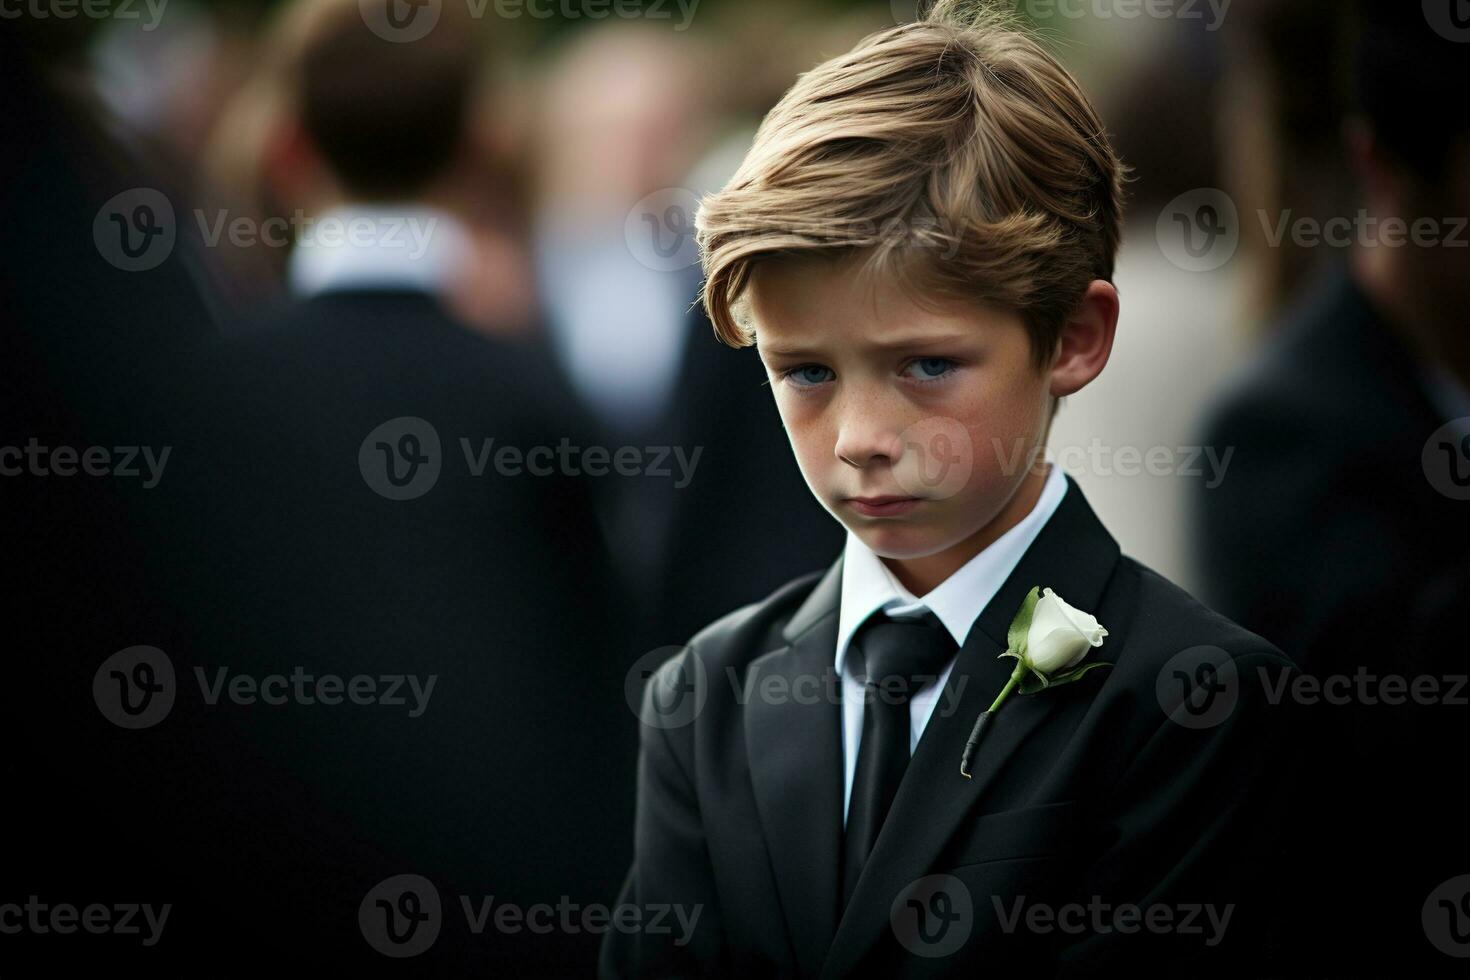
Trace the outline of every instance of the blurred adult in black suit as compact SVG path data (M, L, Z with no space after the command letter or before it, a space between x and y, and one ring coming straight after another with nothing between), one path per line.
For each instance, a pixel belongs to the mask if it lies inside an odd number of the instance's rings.
M667 448L666 476L649 471L597 481L599 510L629 608L637 615L625 649L631 658L684 642L734 602L755 601L797 575L823 568L842 541L839 526L813 501L792 458L764 371L754 350L732 351L720 344L696 300L700 283L692 220L698 193L723 182L745 148L722 164L719 151L699 164L714 139L719 100L711 93L708 55L694 38L652 25L617 24L588 31L554 61L541 115L540 204L537 226L537 265L548 321L548 353L593 425L585 437L598 445ZM769 547L772 528L780 529L782 548Z
M176 546L165 536L181 505L172 465L183 454L188 380L216 331L211 290L176 187L160 176L159 162L120 138L87 87L82 57L94 20L20 17L0 32L0 242L0 535L6 543L7 583L2 604L8 681L0 686L0 731L6 745L0 779L9 807L0 904L75 905L130 903L178 906L186 858L174 845L201 757L187 730L127 732L107 721L93 695L94 678L110 653L137 644L168 645L188 600L168 589L178 579ZM0 972L25 974L27 966L109 962L143 951L139 936L79 929L60 935L41 917L44 933L6 910L0 944Z
M1470 61L1449 35L1449 6L1438 24L1415 4L1365 4L1355 69L1359 114L1346 128L1366 210L1349 257L1288 315L1255 365L1212 410L1204 442L1235 451L1225 481L1199 496L1198 556L1211 604L1286 650L1323 688L1303 692L1302 769L1282 816L1299 835L1282 871L1282 932L1303 975L1370 975L1390 966L1447 974L1470 949L1470 855L1457 788L1459 757L1470 723L1465 676L1470 670L1457 619L1470 604L1470 493L1470 331L1470 252L1464 217L1470 214L1470 123L1463 98Z
M462 13L446 5L436 26L418 41L385 39L354 0L318 2L289 68L296 110L286 145L311 196L290 266L291 302L257 312L203 374L197 439L208 455L179 472L201 504L175 534L199 559L188 569L207 614L184 640L190 701L174 709L215 733L223 775L189 845L214 865L206 915L178 925L182 939L238 937L241 921L269 909L269 920L233 958L365 970L390 964L364 931L414 936L411 913L431 908L426 893L369 895L379 882L404 874L421 875L439 895L438 936L419 959L430 970L562 976L590 968L600 936L580 928L497 928L496 908L611 903L627 855L634 717L622 694L626 665L610 654L619 636L597 527L586 489L558 453L562 440L581 430L558 402L553 375L525 346L469 329L446 308L445 297L463 266L464 234L437 194L463 139L480 53ZM400 705L305 702L204 705L199 687L241 674L290 676L299 669L312 676L403 678Z

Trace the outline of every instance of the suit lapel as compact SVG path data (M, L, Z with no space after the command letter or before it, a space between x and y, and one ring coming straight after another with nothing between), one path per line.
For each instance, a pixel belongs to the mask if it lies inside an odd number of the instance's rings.
M959 774L960 755L975 719L1002 689L1015 661L998 657L1006 648L1006 632L1026 593L1034 586L1049 587L1071 604L1087 611L1094 610L1119 558L1119 546L1097 518L1073 479L1067 476L1068 490L1059 506L975 624L960 651L944 693L922 735L890 811L836 933L821 975L835 978L852 972L889 924L890 905L910 883L930 872L941 851L975 804L1002 773L1011 753L1051 715L1055 701L1044 694L1009 698L972 759L970 780Z
M840 703L830 692L841 692L834 666L841 573L840 558L820 581L783 630L789 645L753 660L746 674L746 746L754 792L799 973L813 977L819 970L836 929L842 821L843 770ZM761 685L773 677L782 678L781 697L760 697Z

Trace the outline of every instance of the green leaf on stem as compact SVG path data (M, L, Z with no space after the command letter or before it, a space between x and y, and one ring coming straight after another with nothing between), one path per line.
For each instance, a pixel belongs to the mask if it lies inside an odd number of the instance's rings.
M1113 666L1110 662L1095 661L1083 664L1071 670L1053 676L1049 681L1052 686L1071 682L1079 679L1088 672L1096 668Z
M1007 635L1008 655L1023 656L1026 651L1026 640L1040 593L1040 586L1031 589L1026 596L1018 612L1009 627Z

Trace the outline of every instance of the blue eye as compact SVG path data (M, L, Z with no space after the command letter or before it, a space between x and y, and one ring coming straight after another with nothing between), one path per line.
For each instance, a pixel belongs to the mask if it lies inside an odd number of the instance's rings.
M934 380L947 374L955 368L956 362L948 358L938 357L918 358L905 367L906 371L916 370L918 373L912 373L908 376L921 380Z
M799 387L810 387L832 379L833 373L830 369L820 365L810 364L798 367L786 372L786 377Z

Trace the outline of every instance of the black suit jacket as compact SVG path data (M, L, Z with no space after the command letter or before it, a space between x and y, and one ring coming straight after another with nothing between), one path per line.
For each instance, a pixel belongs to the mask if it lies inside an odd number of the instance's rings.
M1431 437L1447 419L1427 394L1415 356L1341 268L1332 270L1292 309L1259 357L1212 407L1202 441L1234 454L1219 487L1198 490L1196 504L1198 557L1208 601L1283 648L1322 689L1301 699L1303 765L1294 773L1282 816L1300 833L1297 880L1278 891L1292 915L1293 972L1342 976L1412 968L1423 974L1464 968L1429 941L1455 925L1470 952L1470 904L1455 912L1425 907L1437 886L1470 871L1455 755L1470 729L1470 688L1461 621L1470 599L1470 505L1437 490L1426 469ZM1429 703L1394 703L1389 678L1431 680L1439 691ZM1363 832L1374 828L1413 828L1382 842Z
M262 312L259 329L222 346L199 378L203 408L169 473L181 507L166 535L180 558L170 588L184 614L174 637L162 637L184 690L155 737L170 741L193 780L166 788L181 823L170 835L178 880L163 890L177 905L168 947L199 963L228 947L234 965L292 961L371 972L391 964L359 932L358 905L379 881L404 873L420 874L438 889L443 916L438 939L415 960L426 970L457 974L485 967L527 976L591 973L598 937L471 929L460 900L518 905L605 902L615 893L630 853L623 828L632 820L635 721L622 693L625 667L607 652L619 632L587 486L574 478L472 471L462 448L553 446L577 430L544 395L547 377L527 351L465 330L423 292L344 290ZM297 665L313 675L438 677L422 715L387 706L203 705L192 673L289 674ZM440 442L438 482L415 499L390 500L374 491L359 468L359 451L374 428L402 415L420 417L436 429ZM225 940L267 908L272 922L241 950ZM588 828L570 799L597 798L606 829Z
M1225 969L1262 928L1253 891L1261 861L1280 844L1260 810L1277 767L1279 717L1266 698L1265 680L1292 667L1272 645L1209 610L1152 571L1124 556L1069 477L1067 495L968 635L845 914L838 914L843 775L839 697L781 696L782 684L832 683L842 566L801 579L711 625L663 667L646 688L634 859L621 900L644 907L676 904L703 910L692 935L611 932L602 947L604 976L930 976L1025 968L1027 976L1101 974L1127 966ZM962 778L958 763L973 721L1003 687L1014 662L1003 658L1007 628L1029 588L1040 585L1093 614L1111 632L1096 655L1115 664L1074 684L1008 700L973 758L973 779ZM1221 944L1205 945L1206 935L1060 931L1028 916L1101 902L1169 906L1178 922L1193 903L1236 906ZM915 939L913 899L953 919L948 949ZM1169 691L1183 697L1179 676L1204 681L1193 693L1206 724L1187 706L1165 712ZM682 684L697 708L671 722L659 714ZM949 898L912 893L934 874Z

